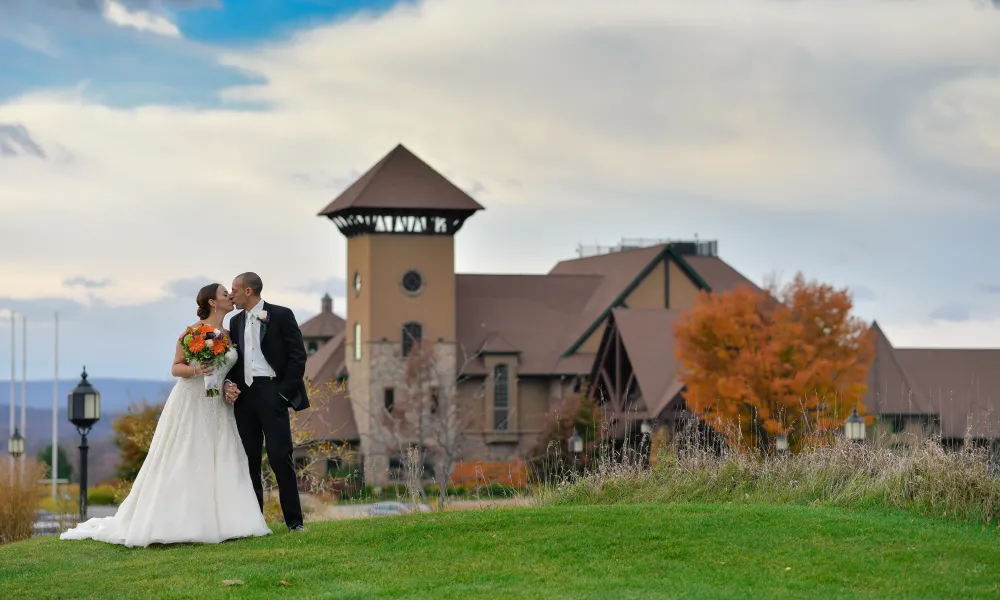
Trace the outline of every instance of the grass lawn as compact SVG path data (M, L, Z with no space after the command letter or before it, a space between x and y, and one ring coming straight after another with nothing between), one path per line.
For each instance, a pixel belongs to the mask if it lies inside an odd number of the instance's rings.
M0 598L291 598L689 598L1000 598L1000 531L904 514L804 507L728 505L612 505L466 511L311 524L306 534L289 534L279 527L276 535L209 546L174 546L130 549L92 542L64 542L47 537L0 547ZM243 585L226 587L222 580L243 580Z

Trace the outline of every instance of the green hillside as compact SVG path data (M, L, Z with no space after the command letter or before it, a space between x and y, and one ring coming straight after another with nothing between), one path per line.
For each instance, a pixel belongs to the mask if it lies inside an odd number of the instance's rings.
M996 530L901 514L804 507L714 505L616 505L467 511L313 524L306 534L287 534L281 527L276 535L212 546L178 546L129 549L97 543L36 539L0 548L0 598L339 598L772 598L995 598L1000 596L1000 536Z

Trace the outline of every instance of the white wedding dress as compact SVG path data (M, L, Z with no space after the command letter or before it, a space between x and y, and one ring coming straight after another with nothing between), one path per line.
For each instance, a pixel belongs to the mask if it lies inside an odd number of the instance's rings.
M249 475L247 457L237 430L233 407L221 396L207 397L204 376L179 379L169 396L160 417L147 455L129 494L112 517L91 519L63 533L59 538L65 540L91 539L131 547L143 547L156 543L216 543L235 538L272 534L261 513ZM220 382L238 358L236 348L230 348L223 363L215 369Z

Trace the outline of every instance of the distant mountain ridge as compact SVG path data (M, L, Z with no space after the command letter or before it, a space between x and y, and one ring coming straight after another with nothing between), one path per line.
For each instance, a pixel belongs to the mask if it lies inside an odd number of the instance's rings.
M99 378L90 381L101 394L102 406L101 418L89 435L91 476L93 482L99 482L112 477L119 458L118 450L113 443L112 424L117 415L126 412L130 405L144 400L152 405L165 401L174 384L173 381L130 379ZM26 442L28 454L34 457L52 441L52 417L53 381L27 381L26 389L27 407L26 415L27 429ZM67 418L68 393L80 382L76 379L60 379L58 397L58 437L60 445L66 447L75 465L78 457L79 436ZM5 456L9 437L9 406L10 380L0 380L0 454ZM20 427L21 396L22 384L18 379L15 383L15 424Z
M113 477L119 458L118 448L113 443L112 426L116 413L103 411L101 419L95 426L88 437L90 448L90 457L88 462L91 470L92 483L104 481ZM45 409L33 408L29 407L26 412L27 431L26 442L28 456L34 457L52 442L52 412L50 406ZM77 470L80 438L74 427L66 418L65 406L61 404L59 408L58 422L58 434L59 444L66 449ZM0 404L0 457L7 459L7 441L10 435L8 427L9 413L9 404ZM16 408L16 423L20 428L20 404ZM49 393L51 405L51 388Z
M116 413L125 411L130 404L144 399L151 403L158 403L165 400L174 384L172 380L165 381L138 379L97 378L89 381L101 394L102 412ZM53 396L53 381L28 380L26 387L27 407L51 411ZM65 417L68 393L79 383L79 378L67 379L60 379L58 397L59 411ZM0 380L0 401L9 406L10 380ZM18 379L15 383L15 408L20 411L22 382ZM9 417L7 412L0 411L0 426L5 425Z
M26 412L27 432L26 440L28 453L32 455L52 442L52 411L34 408L29 408ZM58 418L58 430L60 443L68 442L75 448L79 443L79 436L74 427L67 419L64 407L60 407ZM112 424L118 413L103 413L100 420L94 427L89 436L90 440L110 438L112 434ZM10 434L8 426L9 414L9 408L7 404L0 404L0 439L3 443L1 455L6 455L6 442ZM15 417L16 425L20 429L20 406L18 404Z

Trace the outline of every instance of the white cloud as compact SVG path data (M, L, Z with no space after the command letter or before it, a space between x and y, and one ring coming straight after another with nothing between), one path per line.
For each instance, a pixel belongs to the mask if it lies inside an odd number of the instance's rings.
M114 0L104 0L102 14L106 20L118 26L135 28L135 29L169 37L180 37L180 32L176 25L164 16L141 10L131 10L122 4Z
M996 173L1000 168L1000 75L980 73L943 84L926 98L920 107L911 117L910 128L919 148L934 159L950 164Z
M1000 348L1000 319L994 320L972 320L960 322L940 321L929 323L887 323L883 325L886 334L895 347L977 348Z
M254 49L220 51L220 61L262 78L264 83L225 91L226 100L260 102L261 110L149 106L124 110L95 103L79 91L31 94L0 104L0 122L21 124L50 158L18 157L0 162L0 276L18 298L51 296L135 306L163 297L162 282L202 273L228 284L234 274L250 269L260 272L269 288L303 305L319 305L300 289L306 282L344 274L344 244L332 224L314 216L348 181L401 141L465 189L477 188L488 212L472 220L459 241L459 268L546 271L550 256L533 248L517 263L496 248L512 245L509 228L551 212L580 240L612 241L628 231L608 228L642 220L663 222L662 235L678 235L676 214L698 204L754 211L838 211L864 218L873 213L919 212L988 210L993 198L937 172L972 167L981 177L1000 178L995 139L1000 113L992 71L1000 69L1000 14L961 0L804 0L796 3L755 0L606 2L570 0L433 0L375 17L361 17L301 32L290 39ZM118 24L178 36L175 25L154 14L114 3ZM114 283L102 289L65 289L63 280L80 274ZM594 208L613 206L602 222L584 231Z
M879 136L883 124L868 111L867 101L891 90L891 78L949 66L996 67L1000 62L1000 19L960 0L905 2L856 1L758 2L744 0L707 3L671 1L613 3L504 2L449 0L402 7L374 23L366 18L313 30L263 52L226 55L225 62L266 76L269 84L228 91L228 99L268 101L335 129L348 114L355 128L377 133L392 128L435 139L437 148L489 148L493 170L538 178L588 176L648 188L692 191L733 202L783 207L865 205L873 194L902 205L936 201L938 195L906 181Z

